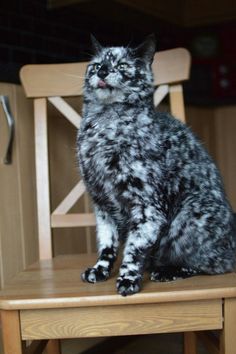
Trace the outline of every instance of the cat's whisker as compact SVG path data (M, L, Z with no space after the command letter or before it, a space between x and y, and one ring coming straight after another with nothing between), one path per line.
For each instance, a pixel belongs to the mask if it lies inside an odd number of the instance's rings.
M95 55L93 53L84 51L81 53L89 57L90 58L91 58Z
M132 44L133 39L131 39L125 48L126 50L130 48L131 42Z
M64 74L67 76L74 77L78 78L85 79L85 76L80 76L72 74Z

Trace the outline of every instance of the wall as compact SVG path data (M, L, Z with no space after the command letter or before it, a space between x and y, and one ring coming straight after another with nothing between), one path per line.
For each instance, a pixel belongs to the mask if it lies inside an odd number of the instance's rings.
M215 161L220 170L228 197L235 211L236 211L236 186L235 182L236 178L236 161L235 157L236 145L235 135L236 127L236 106L230 106L210 108L202 108L190 106L186 109L187 117L187 122L193 130L201 139L209 152Z
M15 1L2 1L0 9L0 81L15 82L19 82L18 74L19 68L26 63L45 63L75 61L79 61L86 57L88 49L89 36L89 32L83 29L82 25L71 18L70 11L64 17L62 11L47 11L45 0L17 0Z

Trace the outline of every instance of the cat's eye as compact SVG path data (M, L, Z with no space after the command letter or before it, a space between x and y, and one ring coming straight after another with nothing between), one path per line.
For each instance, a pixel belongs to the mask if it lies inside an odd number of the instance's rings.
M120 70L124 70L128 69L129 65L126 63L121 63L117 65L117 69Z
M99 63L95 63L93 64L93 68L96 72L97 71L101 68L101 64Z

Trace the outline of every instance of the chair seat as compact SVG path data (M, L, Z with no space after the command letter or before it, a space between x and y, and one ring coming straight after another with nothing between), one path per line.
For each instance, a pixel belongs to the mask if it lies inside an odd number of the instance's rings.
M82 307L102 305L121 305L187 301L226 298L236 296L236 273L230 273L222 275L206 276L197 276L186 279L182 279L171 282L161 283L153 282L148 279L148 274L145 274L142 292L128 297L123 297L117 294L116 287L117 267L112 273L111 277L107 281L94 284L90 284L82 281L80 276L83 270L95 263L97 257L96 254L89 255L84 253L83 255L58 256L49 260L42 260L32 265L12 279L0 293L0 308L5 310L12 309L26 309L70 307Z
M236 273L214 276L199 276L168 283L155 283L150 281L145 273L142 292L125 298L117 294L115 285L119 263L108 281L94 284L85 283L81 279L80 275L85 268L94 264L97 257L97 255L85 255L59 256L49 260L43 260L34 264L24 271L19 273L0 293L0 309L4 312L19 312L21 337L24 340L98 337L142 334L180 332L219 329L223 329L223 298L236 296Z

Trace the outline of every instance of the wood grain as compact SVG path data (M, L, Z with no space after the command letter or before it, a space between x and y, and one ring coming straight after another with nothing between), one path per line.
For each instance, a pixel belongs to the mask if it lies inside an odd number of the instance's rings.
M224 326L223 330L221 334L221 341L220 354L235 354L236 348L236 338L235 334L236 324L236 298L232 298L234 299L225 299L224 310Z
M82 180L76 184L76 185L63 200L57 207L52 214L52 215L61 214L66 214L74 205L77 201L85 192L85 186Z
M185 123L185 111L184 107L183 90L182 85L178 84L176 85L171 85L169 86L170 102L171 113L177 118L181 121Z
M23 354L22 348L21 337L20 325L19 318L19 312L17 311L1 311L2 331L4 354Z
M71 63L69 64L63 64L27 65L22 68L20 72L20 77L24 87L27 97L35 97L58 96L74 96L82 94L82 87L84 80L85 71L88 63Z
M154 104L156 108L166 96L169 92L169 85L162 85L158 86L156 90L154 92Z
M65 309L31 310L21 311L21 319L22 339L28 339L55 338L94 337L120 335L124 334L128 335L157 333L176 332L191 330L217 329L222 328L222 305L220 300L203 301L162 304L148 304L117 306L98 306L95 308Z
M51 215L51 225L53 228L60 227L78 227L91 226L96 225L96 222L94 214L90 213L83 213L79 214L73 213L75 214L56 215L56 214Z
M226 298L236 296L236 274L232 273L223 275L209 276L198 276L173 282L165 283L159 283L151 282L146 273L144 279L142 292L132 296L124 297L117 294L115 286L119 263L117 263L110 279L105 282L93 284L83 282L80 278L82 271L96 262L97 254L89 255L62 256L54 258L50 260L43 260L31 266L25 271L18 274L0 294L0 308L7 309L34 309L82 307L141 304L167 302L165 303L199 300L206 300Z
M79 129L82 117L63 99L60 97L49 97L48 99L54 106L55 107L78 129Z
M38 259L38 240L37 227L36 204L35 181L34 154L33 125L33 105L32 101L26 98L21 86L7 83L0 83L0 92L9 98L10 106L15 122L15 137L13 145L12 163L8 165L4 165L3 161L6 151L8 136L8 130L4 113L0 104L0 193L1 197L0 214L0 288L4 286L14 275Z
M52 241L51 237L50 214L50 205L49 182L49 172L48 149L47 117L46 99L44 98L34 100L35 131L35 145L36 177L37 199L38 221L39 249L40 259L47 259L52 257Z
M48 115L49 155L51 202L51 211L54 211L78 182L82 178L80 178L77 164L75 147L77 130L75 126L70 123L53 105L49 104L47 113ZM87 253L87 236L91 237L93 244L93 253L96 249L95 232L94 227L89 227L71 228L69 227L57 228L52 229L53 239L53 250L54 256L60 254L76 254ZM69 213L87 213L85 193L71 209ZM82 97L74 97L66 98L67 103L78 112L81 113ZM61 179L57 177L61 175Z

